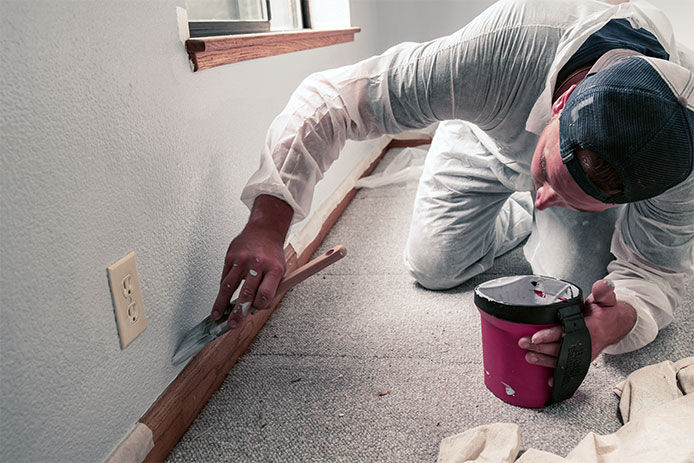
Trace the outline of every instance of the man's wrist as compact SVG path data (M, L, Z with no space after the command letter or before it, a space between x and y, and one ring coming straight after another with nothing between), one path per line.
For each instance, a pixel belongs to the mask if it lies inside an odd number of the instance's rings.
M603 309L603 313L600 318L599 329L602 333L601 339L604 344L601 349L619 342L631 332L636 323L637 317L636 311L629 303L618 301L613 307Z
M259 229L274 235L283 242L288 232L293 216L293 210L290 205L280 198L268 195L260 195L255 200L246 228Z

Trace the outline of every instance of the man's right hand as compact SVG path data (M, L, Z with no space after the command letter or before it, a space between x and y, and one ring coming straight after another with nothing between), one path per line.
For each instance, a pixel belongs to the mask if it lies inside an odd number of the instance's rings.
M211 318L216 321L221 317L235 291L244 280L236 305L239 310L234 310L227 321L231 329L237 328L248 313L251 305L261 310L270 308L280 281L283 276L285 268L284 243L293 214L291 207L284 201L272 196L263 195L256 198L248 223L242 232L230 243L226 256L218 294L212 309Z
M614 290L614 285L607 280L603 279L595 282L592 287L592 293L586 298L583 309L586 325L589 331L591 339L591 360L595 359L607 346L617 343L631 331L637 320L637 314L634 308L628 303L617 300ZM556 367L556 359L559 353L562 330L561 326L556 326L538 331L531 337L523 337L519 339L518 346L529 351L525 357L528 363L552 368Z

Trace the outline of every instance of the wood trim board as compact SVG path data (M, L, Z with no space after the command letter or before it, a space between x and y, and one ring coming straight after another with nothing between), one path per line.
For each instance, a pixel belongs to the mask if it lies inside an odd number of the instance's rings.
M192 63L194 72L222 65L241 61L270 56L354 41L354 35L360 31L359 26L345 29L317 30L307 29L291 31L245 34L188 39L185 43L189 58Z
M247 317L239 328L217 339L204 348L184 369L139 421L152 431L154 446L144 460L148 462L163 462L214 393L221 385L230 370L269 318L283 297L284 293L276 297L271 309L260 311L253 317ZM291 271L308 262L358 191L352 188L340 201L321 226L315 237L298 256L291 244L285 249L286 271ZM415 139L411 140L392 140L360 176L367 176L373 171L388 150L394 147L417 146L430 143L431 139Z

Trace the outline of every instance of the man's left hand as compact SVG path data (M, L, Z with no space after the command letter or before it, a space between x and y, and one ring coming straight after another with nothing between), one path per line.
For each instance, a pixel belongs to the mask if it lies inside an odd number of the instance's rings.
M583 310L585 322L590 334L592 347L591 360L595 359L605 347L616 343L628 334L636 323L636 312L632 306L626 303L617 301L612 284L604 279L593 283L592 292L585 301ZM561 325L536 332L533 336L520 338L518 342L519 347L528 350L526 361L531 364L554 368L559 350L562 331Z

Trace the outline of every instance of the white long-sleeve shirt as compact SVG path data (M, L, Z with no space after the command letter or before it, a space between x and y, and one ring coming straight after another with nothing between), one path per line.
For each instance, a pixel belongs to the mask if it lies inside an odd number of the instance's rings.
M520 191L531 190L530 164L538 136L551 118L552 95L558 73L586 39L612 19L625 18L635 27L650 31L669 54L672 61L693 70L694 56L677 46L669 23L662 13L645 2L624 3L617 6L590 0L503 0L495 4L458 32L426 43L403 43L360 63L310 75L292 95L285 109L271 124L261 156L261 165L243 190L242 199L250 208L258 195L267 194L283 199L294 209L294 223L304 218L310 209L314 187L337 156L347 139L361 140L428 126L437 121L459 119L470 121L482 130L488 149L515 173L506 183ZM636 326L622 341L605 349L609 354L636 350L654 339L659 329L671 322L673 311L682 299L685 279L691 275L694 267L694 173L684 182L657 197L627 205L618 221L610 250L617 258L607 267L618 298L633 305L638 314Z

